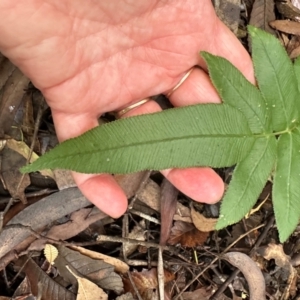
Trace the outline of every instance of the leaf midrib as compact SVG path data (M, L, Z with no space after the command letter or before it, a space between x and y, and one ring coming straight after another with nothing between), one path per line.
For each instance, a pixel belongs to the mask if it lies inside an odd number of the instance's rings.
M287 199L287 203L288 215L287 220L290 220L290 214L291 210L290 209L291 205L290 196L290 187L291 169L291 165L293 154L292 152L293 148L292 149L293 141L293 137L291 133L290 138L290 142L289 144L290 146L288 150L289 150L289 162L288 166L287 183L287 196L286 194Z
M254 109L249 103L250 102L245 101L244 102L251 111L252 111L259 121L261 129L264 130L265 128L264 122L263 121ZM238 95L243 99L244 98L243 96L235 86L233 82L231 82L225 75L224 77L228 83L230 83L231 88L233 88ZM238 109L236 106L230 104L225 102L223 103L227 103L225 104L230 105L235 108ZM222 73L222 69L218 66L217 66L220 72L221 75ZM262 104L264 104L263 102ZM255 86L254 87L255 89Z
M284 98L282 94L282 90L281 90L278 78L277 72L275 70L274 66L271 61L269 55L266 55L267 58L269 62L272 67L275 74L276 84L276 85L278 88L280 96L280 104L284 112L285 116L286 123L288 126L288 119L287 112L285 108L284 102ZM268 53L264 44L262 43L265 53Z
M251 133L247 133L249 134L228 134L202 135L198 135L184 136L176 138L169 138L146 141L135 143L130 142L130 144L123 144L119 146L108 147L103 149L99 148L94 148L94 149L90 151L86 151L86 148L83 153L77 152L77 154L89 154L95 152L95 150L100 151L107 151L125 148L137 147L138 146L145 146L153 144L164 143L176 141L187 140L192 139L190 140L201 139L211 139L220 138L224 139L241 138L255 138L268 137L266 136L257 136ZM68 157L71 154L67 154Z
M240 198L237 202L239 204L240 202L244 197L245 192L248 190L248 187L252 177L252 175L255 171L257 167L260 163L263 157L268 149L270 141L269 140L266 144L266 145L261 155L257 161L257 162L252 169L248 177L248 179L245 185L246 186L243 192L243 193Z

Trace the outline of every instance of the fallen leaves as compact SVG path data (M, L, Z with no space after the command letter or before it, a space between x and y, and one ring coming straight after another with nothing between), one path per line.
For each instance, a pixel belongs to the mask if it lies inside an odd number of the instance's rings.
M284 253L283 246L271 243L266 246L261 247L256 251L261 255L267 260L274 259L276 265L280 268L277 272L277 276L278 278L282 277L285 281L287 279L287 283L285 287L283 295L281 299L288 299L290 295L293 297L295 296L297 289L297 271L292 265L290 256L289 256Z
M214 231L217 223L218 219L214 218L207 218L202 214L198 213L192 206L191 211L191 215L193 223L198 230L203 232L207 232Z
M272 34L275 34L274 30L270 27L269 22L275 20L274 1L272 0L255 0L252 8L251 15L249 23L251 25L264 30Z
M125 291L130 292L134 295L135 295L135 291L132 284L134 284L139 293L143 300L150 300L155 299L153 298L157 296L158 282L157 275L157 268L153 268L149 270L144 270L140 272L131 272L131 280L127 277L124 278ZM164 283L166 284L171 281L175 278L174 274L166 270L164 270Z
M193 224L181 222L182 221L176 221L173 227L172 227L170 236L167 242L171 245L181 244L184 247L188 247L192 248L203 244L206 240L208 236L208 233L199 231Z
M88 279L92 281L96 284L102 288L115 291L118 295L123 290L123 286L122 281L119 275L114 272L114 267L108 264L101 260L96 260L82 254L78 252L62 246L58 246L59 254L55 261L55 265L63 277L67 281L73 282L68 271L66 269L67 265L73 268Z
M77 279L78 283L78 290L76 300L107 300L108 296L102 289L92 282L85 278L76 274L67 266L66 267L71 274Z

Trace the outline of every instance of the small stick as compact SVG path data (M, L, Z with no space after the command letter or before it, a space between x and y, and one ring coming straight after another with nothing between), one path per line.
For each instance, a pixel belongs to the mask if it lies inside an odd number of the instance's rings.
M128 270L127 274L131 283L132 286L135 292L137 297L138 297L139 300L143 300L138 290L132 277L130 272Z
M30 148L29 154L26 160L26 164L28 164L31 158L33 151L38 132L40 125L43 113L43 106L41 102L38 109L35 125L34 127L34 131ZM21 186L25 176L25 174L22 174L22 175L16 189L18 194L18 192ZM24 203L22 204L27 204L27 202L26 197L25 199L21 199L21 201ZM43 98L42 98L43 100L45 99Z
M139 216L147 220L156 224L160 224L160 221L159 220L144 213L136 210L135 209L131 209L130 212L131 213Z
M163 250L161 246L158 249L158 264L157 271L159 294L159 298L160 300L164 300L164 269L163 256L162 254Z

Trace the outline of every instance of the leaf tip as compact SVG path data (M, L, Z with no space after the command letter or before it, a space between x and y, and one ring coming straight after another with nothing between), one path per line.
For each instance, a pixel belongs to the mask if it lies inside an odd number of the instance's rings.
M29 164L26 165L20 168L19 171L23 174L24 174L40 170L42 168L36 168L36 165L34 161L33 163Z
M208 59L213 56L213 55L205 51L200 51L200 55L205 61L206 63Z
M22 167L18 170L23 174L25 174L30 172L29 167L29 165L27 165Z
M255 27L251 25L248 25L247 28L249 34L251 38L251 40L258 35L263 35L267 33L259 28Z

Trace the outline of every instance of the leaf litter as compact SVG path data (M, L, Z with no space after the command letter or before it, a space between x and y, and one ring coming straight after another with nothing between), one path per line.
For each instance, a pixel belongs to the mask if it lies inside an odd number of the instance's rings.
M3 230L0 236L1 251L0 260L0 269L7 273L8 278L0 277L1 293L6 296L16 278L11 277L23 266L21 277L24 283L28 280L27 291L13 296L32 295L36 297L41 294L46 299L81 299L78 294L88 295L92 288L86 288L86 284L99 281L102 276L109 283L109 278L117 280L117 290L110 290L106 285L103 292L110 299L150 299L158 299L158 277L162 275L165 279L165 299L176 299L180 293L183 299L234 299L251 299L251 289L252 278L245 284L245 278L234 267L242 270L249 257L258 264L266 282L265 287L268 296L286 299L299 295L297 277L298 266L291 263L297 259L298 227L284 245L289 250L284 252L272 220L271 199L274 206L274 193L264 202L265 196L258 196L263 189L250 191L250 198L254 199L248 203L249 211L258 198L262 206L248 218L224 230L214 231L215 222L210 207L206 205L191 209L190 199L181 194L176 196L177 203L174 215L171 219L171 231L168 244L163 248L163 273L159 274L157 267L157 250L159 246L160 231L168 232L167 225L154 223L153 220L168 215L168 206L160 208L161 177L154 172L143 188L138 190L143 176L138 174L122 175L117 178L123 185L129 199L138 194L129 215L128 234L124 235L121 220L113 220L100 214L93 219L87 206L91 204L66 182L60 186L60 191L52 189L53 196L48 198L47 184L37 186L35 181L31 181L29 186L23 189L23 193L31 204L31 197L41 197L40 206L28 206L26 215L19 212ZM251 132L257 134L261 129L280 128L287 125L286 120L297 119L296 110L286 105L285 101L280 100L271 106L274 114L278 116L283 112L285 120L278 122L269 119L266 111L271 108L261 106L262 115L256 113L257 121L248 124ZM245 162L246 157L240 154L238 163L242 172L258 172L260 177L259 164L252 163L259 157L264 161L268 160L271 166L273 154L272 140L264 143L255 143L250 147L253 158ZM298 134L295 130L291 136L285 135L279 143L278 155L283 158L278 176L289 174L292 185L295 171L289 162L298 144ZM276 79L282 84L279 90L270 94L263 94L264 99L274 99L274 95L279 93L292 95L295 88L295 81L289 82L287 92L285 77L294 72L300 77L298 70L300 63L298 59L293 67L287 62L277 66L282 72L281 77ZM78 262L86 262L86 257L91 256L96 269L94 276L91 280L79 271L79 266L72 267L71 263L66 260L67 253L77 250ZM44 243L51 243L61 250L62 262L58 263L59 267L48 264L41 251ZM9 132L11 139L29 146L32 141L39 146L34 149L40 154L39 141L31 139L32 130L27 130L26 123L19 126L27 136L24 141L20 136L20 129ZM293 213L297 215L297 206L287 197L288 206L274 208L292 214L288 219L279 220L279 224L289 222L295 227ZM254 106L258 92L241 80L241 91ZM217 262L216 256L224 257L232 255L237 251L247 252L239 265L229 259ZM287 196L286 183L278 183L278 179L273 182L280 198ZM2 186L0 187L1 203L3 211L11 196ZM233 285L223 289L222 281L233 272L236 276ZM134 229L143 220L143 240L134 238ZM121 245L126 243L136 249L130 254L126 253L126 258L122 257ZM232 218L238 218L235 213L244 214L236 202L231 207ZM233 188L233 192L227 191L230 198L235 198L238 191ZM237 171L234 172L231 184L239 180ZM101 235L112 238L110 242L101 242ZM247 154L248 145L236 143ZM83 282L80 294L78 287L78 280L72 272ZM62 209L53 214L51 210L53 205ZM213 74L215 70L210 70L213 81L219 80ZM233 74L235 70L230 69L225 62L223 66ZM12 73L13 68L7 66L2 69ZM289 39L284 36L283 44L288 45ZM288 144L292 152L287 154L285 150ZM230 84L234 85L240 79L236 77ZM266 174L259 182L267 181L268 177ZM274 273L272 261L275 261L277 268ZM238 185L252 183L241 180ZM203 54L207 60L214 59L208 55ZM212 231L204 233L198 230L193 224L204 231ZM7 136L2 141L4 147L7 142ZM35 244L36 253L29 248ZM82 299L96 299L93 295ZM65 253L66 246L73 248ZM230 100L231 95L221 95ZM43 125L39 125L41 131L45 132ZM260 227L263 222L267 231ZM22 146L15 150L22 152ZM16 260L16 253L22 257ZM76 221L80 222L76 231ZM77 244L85 248L73 247ZM266 167L264 173L270 173ZM75 194L69 194L71 188ZM42 174L40 179L47 179ZM33 127L29 120L27 124ZM219 161L221 167L224 161ZM55 295L54 290L60 291ZM222 169L219 174L224 175ZM103 271L99 266L104 266ZM98 284L94 288L100 288Z

